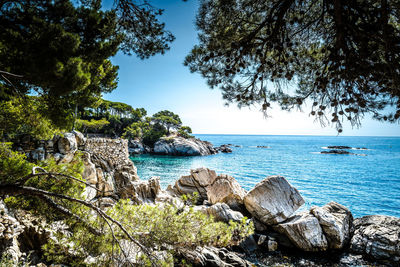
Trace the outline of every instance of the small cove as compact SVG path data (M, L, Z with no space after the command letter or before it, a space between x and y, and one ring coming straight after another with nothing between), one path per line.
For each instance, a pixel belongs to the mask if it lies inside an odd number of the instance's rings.
M131 157L137 168L140 179L147 179L153 176L161 176L161 185L164 189L169 184L173 184L180 176L189 174L190 169L205 167L215 170L218 174L225 173L235 177L244 189L249 190L258 182L271 175L282 175L300 191L306 202L305 209L313 205L323 205L333 200L348 207L355 217L374 214L379 214L400 217L400 137L357 137L335 136L278 136L244 135L196 135L197 138L211 142L216 146L224 144L233 144L231 154L218 154L209 156L183 157L148 155L141 155ZM364 154L366 156L352 155L320 154L324 147L333 145L343 145L351 147L365 147L369 150L349 150L350 152Z

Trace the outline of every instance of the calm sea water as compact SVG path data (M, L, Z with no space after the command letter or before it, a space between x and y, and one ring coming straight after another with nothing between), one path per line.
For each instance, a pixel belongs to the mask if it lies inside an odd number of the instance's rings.
M200 139L212 142L215 146L223 144L233 144L241 147L232 147L234 153L192 157L178 157L145 155L135 156L131 158L137 167L139 176L143 179L147 179L153 176L160 176L162 188L172 183L181 176L189 174L189 170L203 166L234 177L246 190L250 190L256 183L271 175L284 175L289 182L299 190L306 202L304 210L313 205L323 205L331 201L335 201L349 207L355 217L374 214L390 215L400 217L400 137L358 137L296 136L266 136L244 135L195 135ZM351 152L366 155L335 155L314 153L324 150L321 148L331 145L344 145L352 147L365 147L369 150L351 150ZM268 146L268 148L260 148L256 146Z

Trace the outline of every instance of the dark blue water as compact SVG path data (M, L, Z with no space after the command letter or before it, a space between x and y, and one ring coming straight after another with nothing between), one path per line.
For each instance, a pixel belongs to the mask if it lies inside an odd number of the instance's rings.
M283 175L300 191L306 202L305 208L315 205L323 205L331 201L336 201L350 208L354 216L358 217L373 214L390 215L400 217L400 137L358 137L296 136L265 136L243 135L195 135L200 139L209 141L216 145L231 143L241 147L232 147L234 153L194 157L151 156L145 155L132 157L141 179L147 179L153 176L160 176L162 187L172 184L179 176L189 174L189 170L203 166L235 177L245 190L250 190L256 183L271 175ZM325 147L331 145L344 145L352 147L365 147L369 150L351 150L350 152L366 155L335 155L314 153L324 150L320 147ZM257 146L267 146L270 148L257 148Z

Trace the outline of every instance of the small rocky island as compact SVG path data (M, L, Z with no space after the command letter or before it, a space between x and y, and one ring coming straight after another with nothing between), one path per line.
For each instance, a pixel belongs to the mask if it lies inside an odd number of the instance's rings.
M134 154L143 154L148 153L161 155L184 156L201 156L212 155L220 152L223 153L232 153L231 145L222 145L218 147L214 147L213 144L207 141L203 141L199 139L194 137L186 138L180 136L174 135L170 135L172 136L162 137L154 143L154 147L147 146L138 140L130 140L128 144L129 144L129 153Z
M253 266L264 262L268 265L281 264L288 266L341 266L374 265L399 266L400 262L400 218L380 215L375 215L353 218L351 211L339 203L331 202L321 207L313 206L309 210L297 211L305 202L299 191L295 188L283 176L271 176L262 180L249 191L244 190L232 176L217 173L206 168L191 170L189 175L183 176L165 190L160 189L160 177L153 177L146 181L140 180L135 167L129 159L128 141L123 139L86 138L76 131L54 139L33 144L29 143L20 144L19 150L24 153L31 159L54 157L60 162L70 162L76 152L85 154L83 177L91 187L86 187L85 195L87 200L95 204L102 210L117 204L118 199L129 199L136 205L151 205L169 203L185 209L181 195L199 195L193 208L221 222L241 221L248 217L247 222L254 225L255 232L236 246L223 248L211 247L199 247L182 255L186 262L194 266ZM9 253L16 262L29 255L36 255L35 262L36 266L47 266L40 257L41 246L53 238L57 238L56 231L65 231L56 225L49 225L34 216L21 213L7 207L0 200L0 254ZM162 144L169 141L163 140L157 149L166 149Z

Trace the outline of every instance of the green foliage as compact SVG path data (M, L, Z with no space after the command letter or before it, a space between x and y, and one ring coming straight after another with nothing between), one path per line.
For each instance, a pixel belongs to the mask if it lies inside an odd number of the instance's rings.
M109 59L120 50L128 54L132 52L142 58L146 58L169 49L169 44L174 38L169 32L164 30L164 24L159 22L157 17L162 14L162 10L156 9L147 2L143 5L136 2L123 0L117 1L113 7L108 10L101 8L101 0L73 2L69 0L43 1L39 0L6 1L0 5L0 24L2 28L0 35L0 100L7 100L11 97L28 94L34 91L43 97L47 105L47 112L43 113L59 127L72 127L73 114L76 107L86 107L95 104L102 94L110 92L117 87L117 73L118 67L113 65Z
M161 125L157 123L156 123L152 125L151 126L151 127L143 132L143 138L142 136L143 143L149 146L153 146L155 142L157 142L160 138L164 136L168 133L166 129Z
M104 118L103 118L99 120L91 119L90 121L86 120L79 119L76 121L76 125L78 130L84 133L87 133L88 130L95 131L101 130L103 128L107 125L111 123Z
M198 246L228 246L234 244L254 232L253 225L247 223L245 218L241 223L229 223L215 222L213 218L199 211L195 211L191 205L181 209L169 204L157 205L132 205L129 200L120 200L116 205L108 210L107 214L125 225L131 235L143 245L155 252L166 252L167 258L159 261L159 265L172 264L173 256L178 254L180 250L194 249ZM49 260L60 263L72 261L67 254L72 254L76 256L75 260L83 259L89 255L96 256L96 264L110 264L113 260L120 259L120 264L124 264L122 252L113 239L112 234L103 222L93 217L91 223L106 230L106 235L99 237L95 237L88 232L81 228L74 230L74 235L60 237L62 241L51 241L46 247L46 254ZM149 258L138 250L137 245L125 243L137 264L144 266L150 266ZM114 236L124 236L120 229L114 228ZM69 253L61 253L69 249ZM68 248L65 244L71 244ZM85 251L80 248L84 247Z
M398 87L400 76L400 45L398 2L393 0L385 1L327 1L271 0L267 1L247 0L236 0L220 1L206 0L201 3L197 17L200 44L195 46L184 62L192 71L200 73L207 81L211 88L217 87L222 90L223 98L229 103L235 102L240 106L248 106L258 103L262 105L262 109L265 113L275 101L283 110L289 110L307 105L311 108L311 115L324 123L333 123L341 133L343 121L348 121L353 125L359 125L364 114L369 113L379 120L398 122L400 117L400 91Z
M10 184L15 183L19 179L31 173L34 164L28 162L25 155L11 150L11 145L4 143L0 143L0 184Z
M192 134L191 136L192 131L190 127L188 126L183 126L178 129L178 135L184 138L193 138Z
M39 97L26 97L22 99L16 98L12 100L0 102L0 137L7 140L11 140L24 134L28 134L37 139L41 140L46 139L50 139L54 134L60 131L54 126L50 120L43 115L43 113L46 108L45 104Z
M161 125L166 128L168 134L170 133L170 129L176 128L175 129L179 128L182 124L182 122L179 116L179 115L167 110L162 110L164 111L160 111L154 114L152 118L154 122Z

